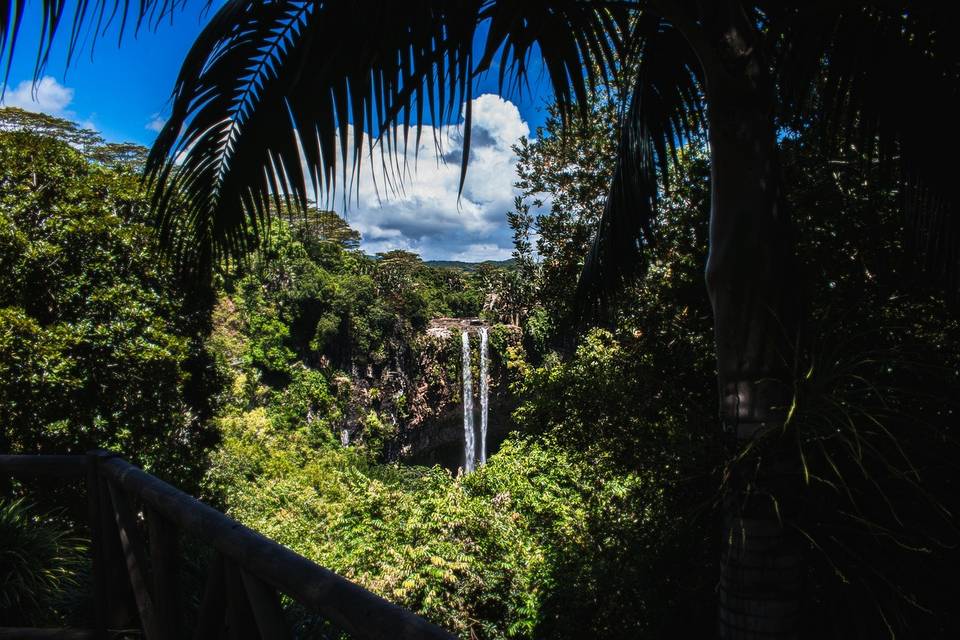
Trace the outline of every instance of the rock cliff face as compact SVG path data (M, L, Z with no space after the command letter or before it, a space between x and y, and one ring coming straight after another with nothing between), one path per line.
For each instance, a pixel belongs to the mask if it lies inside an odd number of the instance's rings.
M386 459L417 464L438 464L454 471L464 465L463 392L461 334L467 330L471 343L471 369L474 382L480 379L479 331L483 327L488 328L489 342L488 360L489 398L487 452L493 455L509 431L509 417L514 405L507 383L506 356L508 348L520 349L521 331L515 325L489 324L477 318L439 318L430 322L426 330L405 351L405 356L396 358L395 366L354 372L343 440L348 441L355 437L371 438L378 429L384 439ZM474 406L479 408L479 383L473 384Z

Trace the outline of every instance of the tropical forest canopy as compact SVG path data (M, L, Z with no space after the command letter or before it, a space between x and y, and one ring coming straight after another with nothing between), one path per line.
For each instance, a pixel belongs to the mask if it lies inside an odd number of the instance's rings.
M364 256L356 233L334 212L278 216L263 248L203 284L179 281L157 254L135 165L86 133L73 124L6 109L0 141L3 168L2 397L5 448L15 452L79 452L102 445L193 491L272 538L459 633L493 637L656 637L712 625L713 513L722 483L725 454L714 422L709 304L702 286L709 180L702 151L687 149L658 223L660 238L647 275L611 309L611 323L572 340L565 322L575 291L564 285L579 268L604 184L593 172L610 171L612 119L597 119L591 129L560 133L557 119L518 145L523 196L505 219L515 231L517 253L510 267L467 270L428 266L409 252ZM941 594L927 579L944 571L933 527L949 528L951 471L936 464L950 438L954 408L944 402L957 387L957 322L944 322L943 299L914 285L895 190L863 170L854 153L829 165L801 137L782 140L811 290L802 293L815 303L818 342L803 353L799 380L815 432L795 442L812 471L800 490L807 506L795 516L816 543L809 579L817 581L817 606L840 615L851 604L876 623L882 606L934 630L944 621L904 599L907 592L934 611ZM418 411L383 376L361 381L367 366L456 382L456 350L439 353L440 372L415 372L424 327L433 317L479 315L493 322L519 319L522 341L495 343L499 372L512 400L511 434L490 463L469 476L404 464L396 455L396 438ZM41 598L34 608L7 607L6 615L33 622L68 615ZM879 490L930 500L890 509ZM561 173L546 161L565 152L572 158ZM532 206L546 192L553 196L551 207Z
M288 201L249 165L223 171L218 200L204 199L206 124L222 122L216 101L191 103L199 119L175 118L152 156L135 145L111 143L69 121L9 108L0 111L0 449L15 453L79 453L98 447L110 449L320 564L466 638L707 638L716 634L718 599L728 592L732 521L761 521L790 534L787 586L799 584L797 634L813 638L953 638L960 631L952 600L958 559L956 404L960 394L960 328L949 273L936 257L949 251L947 204L919 174L941 151L913 165L902 161L918 149L857 128L873 119L888 128L890 113L830 102L833 65L850 52L832 48L813 99L837 108L828 119L801 108L787 114L790 70L759 83L781 100L759 119L705 121L704 76L687 57L676 61L690 77L663 94L664 77L628 66L604 69L557 97L543 126L515 143L517 199L502 221L513 233L513 256L506 262L430 263L401 248L368 256L347 212L319 207L301 190ZM11 548L9 578L0 584L0 625L85 626L80 597L91 580L81 517L61 505L78 499L69 487L14 482L0 508L0 554ZM481 373L476 359L463 360L459 326L489 328L491 420L501 429L487 462L469 474L441 448L422 444L462 430L464 370ZM700 10L701 23L638 21L649 55L674 51L675 25L709 62L696 28L721 19ZM329 623L288 602L285 611L300 638L339 637ZM199 54L220 41L210 36L185 68L213 86L227 73ZM187 553L185 598L198 598L206 559L195 549ZM765 174L731 152L754 128ZM784 16L771 8L753 28L776 44L795 32L771 25ZM754 213L753 225L716 229L732 202ZM749 237L717 267L717 245L735 227ZM742 338L732 326L765 329L744 339L735 372L721 351ZM775 180L777 188L733 189L730 174ZM643 119L639 95L663 110L660 125ZM205 89L188 77L177 88L188 103ZM932 35L929 58L957 63ZM727 84L707 97L729 111ZM642 212L627 224L623 207L639 198ZM581 60L605 67L608 52L597 50ZM731 44L750 70L755 50ZM178 169L163 153L193 153ZM205 236L207 222L225 221L217 237ZM930 199L938 205L924 218L915 212ZM926 131L924 124L904 124L896 133ZM642 248L642 268L624 266Z

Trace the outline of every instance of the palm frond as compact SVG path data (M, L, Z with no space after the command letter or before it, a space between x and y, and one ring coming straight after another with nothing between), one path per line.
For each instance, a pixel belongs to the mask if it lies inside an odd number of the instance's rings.
M539 50L561 105L567 107L585 96L595 78L584 76L583 68L596 68L601 76L616 64L619 25L625 22L626 10L580 0L545 1L439 0L393 3L370 0L330 0L323 2L277 0L266 2L230 2L219 11L197 41L183 66L174 95L173 113L154 146L148 166L161 233L175 260L184 266L193 261L215 262L244 254L261 236L273 203L302 208L312 195L332 197L338 185L349 187L363 160L379 155L380 173L392 188L400 184L407 169L401 163L412 137L418 145L424 123L437 125L456 121L465 105L461 189L469 157L472 90L475 76L500 63L502 82L524 83L529 57ZM479 25L489 25L485 42L475 41ZM186 206L172 206L181 196Z
M486 0L480 14L480 21L489 21L489 28L482 59L478 62L476 74L487 70L491 63L499 58L503 63L499 65L500 87L512 86L522 91L530 57L539 53L546 67L562 122L569 125L575 106L579 117L588 118L589 93L612 76L622 62L628 43L629 12L621 4L578 0Z
M461 174L461 190L469 156L473 78L502 58L501 82L524 80L527 60L537 47L545 58L559 101L568 106L587 91L592 78L583 78L586 65L608 70L615 62L615 13L581 1L549 2L471 0L386 3L370 0L331 0L324 2L275 1L271 2L231 2L221 9L198 39L183 66L174 95L173 113L154 145L148 167L161 234L177 263L214 262L242 255L259 239L273 209L304 207L311 196L332 198L338 186L348 189L366 157L372 162L376 151L385 184L397 188L407 169L399 163L411 141L419 142L424 124L456 121L464 104L464 135ZM474 42L479 24L489 24L486 42Z
M776 66L783 95L784 121L795 126L818 126L828 151L852 146L864 152L867 160L901 176L908 229L912 232L908 240L931 273L945 285L951 298L960 295L960 222L956 214L959 204L951 158L960 140L955 113L960 112L960 40L956 25L960 24L960 5L932 0L905 2L879 0L872 2L765 3L771 31L769 39L780 48Z
M28 10L28 0L0 0L0 59L5 65L3 86L7 84L19 34L25 17L30 20L32 12L38 11L41 24L34 68L34 80L39 79L46 68L54 41L64 29L70 30L66 46L68 68L82 41L88 40L90 47L111 28L116 28L119 41L131 27L135 33L145 24L152 28L185 6L186 0L84 0L65 2L61 0L43 0ZM213 0L207 0L208 8Z
M679 31L655 16L647 14L637 18L630 40L638 48L637 75L627 108L622 115L619 155L602 218L580 279L578 296L585 311L594 300L604 302L628 278L643 269L643 245L654 241L653 226L659 185L668 186L669 169L677 160L679 147L697 137L703 130L705 113L702 92L702 73L694 53Z

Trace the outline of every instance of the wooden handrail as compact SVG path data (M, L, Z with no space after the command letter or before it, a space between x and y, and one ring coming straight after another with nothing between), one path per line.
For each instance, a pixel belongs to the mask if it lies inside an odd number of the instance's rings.
M453 640L454 636L411 612L382 598L360 586L248 528L169 484L106 452L92 452L86 456L22 456L0 455L0 472L26 476L34 474L79 476L92 467L99 482L106 481L115 488L101 493L101 502L109 503L116 518L128 563L133 569L134 582L144 582L142 563L145 552L142 541L131 530L131 511L119 491L140 501L148 514L157 514L177 528L214 548L220 556L220 565L239 573L253 602L257 624L276 625L279 618L273 611L280 603L270 603L270 588L285 594L309 609L318 613L355 637L376 640ZM169 634L144 628L147 636ZM97 537L99 528L94 522L93 536ZM144 601L137 600L143 614Z
M0 628L0 640L95 640L95 634L92 630L78 629L29 628L8 628Z
M104 474L187 532L212 546L239 566L304 605L322 614L349 633L359 636L386 640L399 639L452 639L451 635L408 611L380 597L235 521L196 499L119 458L107 458L100 463Z
M82 455L0 455L0 470L11 475L45 475L61 477L78 477L84 475L86 471L86 457Z

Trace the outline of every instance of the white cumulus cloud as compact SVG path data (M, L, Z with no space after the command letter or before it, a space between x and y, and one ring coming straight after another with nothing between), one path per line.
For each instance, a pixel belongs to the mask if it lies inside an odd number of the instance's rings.
M155 113L151 115L149 120L145 126L146 129L158 133L161 131L166 122L165 118L161 117L159 113Z
M473 261L508 258L512 250L511 234L504 215L513 207L516 157L511 147L530 131L514 104L497 95L486 94L474 99L470 161L462 195L458 198L463 139L459 126L424 127L418 150L412 137L405 158L401 149L400 165L405 159L409 170L401 189L392 190L384 184L379 152L375 150L372 160L364 156L359 177L359 195L355 185L345 217L363 235L363 248L371 253L400 248L418 252L425 259L451 259ZM433 135L442 143L443 157L437 158Z
M6 87L3 102L5 106L17 107L34 112L42 112L61 117L73 117L73 113L68 110L74 96L74 89L62 85L55 79L49 76L43 76L35 87L31 81L24 80L14 87Z

